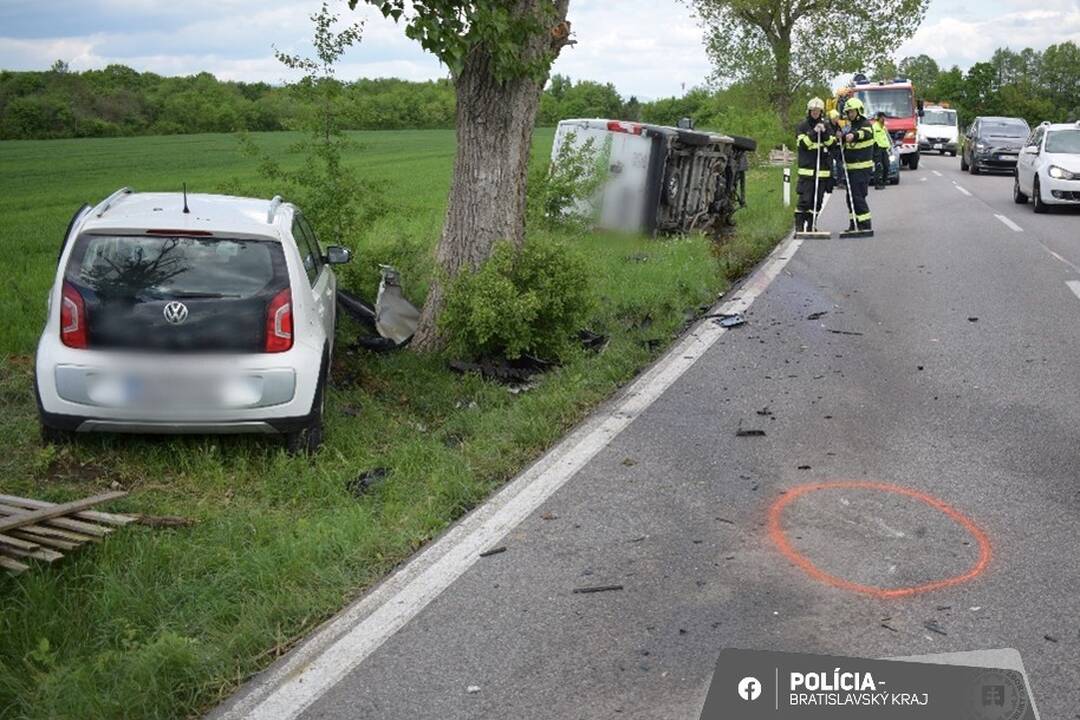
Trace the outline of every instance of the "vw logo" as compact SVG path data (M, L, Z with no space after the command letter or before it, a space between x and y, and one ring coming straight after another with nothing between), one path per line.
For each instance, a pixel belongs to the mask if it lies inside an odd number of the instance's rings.
M166 320L171 324L178 325L184 323L188 316L188 308L183 303L176 301L171 301L165 307L163 313Z

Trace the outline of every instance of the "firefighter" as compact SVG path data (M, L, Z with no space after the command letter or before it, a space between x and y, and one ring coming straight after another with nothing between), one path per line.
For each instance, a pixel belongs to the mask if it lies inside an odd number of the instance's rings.
M828 112L830 134L838 140L832 144L830 151L830 156L833 178L834 187L846 188L842 163L842 155L840 138L842 138L842 117L839 111L835 107Z
M875 143L873 156L875 167L875 190L884 190L888 176L889 168L889 154L892 144L889 134L886 128L886 116L884 112L878 112L872 125Z
M820 210L824 194L831 191L832 169L830 159L830 149L836 144L836 139L824 114L824 101L815 97L807 103L807 116L797 127L798 167L798 180L796 188L798 196L797 211L795 215L796 233L811 229L814 217Z
M870 123L863 114L864 108L863 104L857 97L852 97L845 103L845 112L848 122L843 139L844 145L843 152L844 162L846 166L849 189L848 200L850 219L848 231L872 231L871 214L866 199L874 164L873 157L873 149L875 145L874 133Z

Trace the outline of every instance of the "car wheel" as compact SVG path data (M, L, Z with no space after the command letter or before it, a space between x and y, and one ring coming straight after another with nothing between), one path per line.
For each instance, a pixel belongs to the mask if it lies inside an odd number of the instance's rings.
M912 170L917 170L920 162L921 157L920 153L917 152L909 156L908 167Z
M321 372L311 410L305 425L297 430L285 433L284 437L286 450L289 455L303 455L312 456L319 450L323 441L323 418L325 407L325 387L327 383L328 369L328 362L325 358Z
M960 160L960 168L962 172L966 172L969 170L969 166L967 162L965 154L961 153Z
M1013 199L1016 204L1026 204L1028 201L1028 197L1021 190L1019 185L1018 174L1014 176Z
M1049 212L1049 206L1042 201L1040 184L1038 176L1036 175L1033 182L1032 195L1034 203L1034 212L1041 214Z

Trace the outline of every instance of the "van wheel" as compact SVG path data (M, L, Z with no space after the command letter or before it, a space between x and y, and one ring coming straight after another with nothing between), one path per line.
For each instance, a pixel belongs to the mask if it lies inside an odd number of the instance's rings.
M327 382L328 368L328 363L325 358L313 401L312 409L306 424L300 429L285 433L284 437L287 454L294 456L301 455L313 456L319 449L323 442L323 417L325 406L325 387Z
M736 149L751 152L757 151L757 141L751 138L740 136L731 136L733 141L733 145Z

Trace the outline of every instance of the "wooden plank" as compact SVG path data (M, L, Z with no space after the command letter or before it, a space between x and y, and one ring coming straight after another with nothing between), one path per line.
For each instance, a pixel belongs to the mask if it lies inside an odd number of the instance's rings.
M53 527L48 527L41 525L31 525L20 528L15 532L28 534L37 537L44 537L57 538L75 543L96 542L100 542L101 538L97 536L78 533Z
M0 534L0 544L28 551L39 549L40 545L34 542L30 542L7 534Z
M0 568L6 569L12 574L18 574L29 569L29 566L10 558L0 555Z
M53 537L44 537L24 532L22 528L10 531L10 536L33 542L45 547L53 548L59 550L71 551L80 547L80 543L63 540Z
M119 526L125 525L135 521L134 516L94 511L83 511L72 514L74 518ZM0 494L0 502L20 508L39 509L54 507L56 503L8 495Z
M42 548L32 551L22 550L7 546L0 546L0 553L15 558L30 558L45 561L50 563L63 558L63 554L50 549Z
M41 521L40 524L51 527L55 527L95 536L102 537L111 532L111 529L95 525L82 521L75 520L65 517L57 517ZM14 509L14 514L9 515L5 518L0 518L0 522L10 519L24 517L25 513L20 514L19 509L4 505L0 505L0 510L11 512Z
M127 492L119 491L114 491L66 503L57 504L50 507L0 518L0 533L18 527L37 523L71 514L105 502L126 496Z

